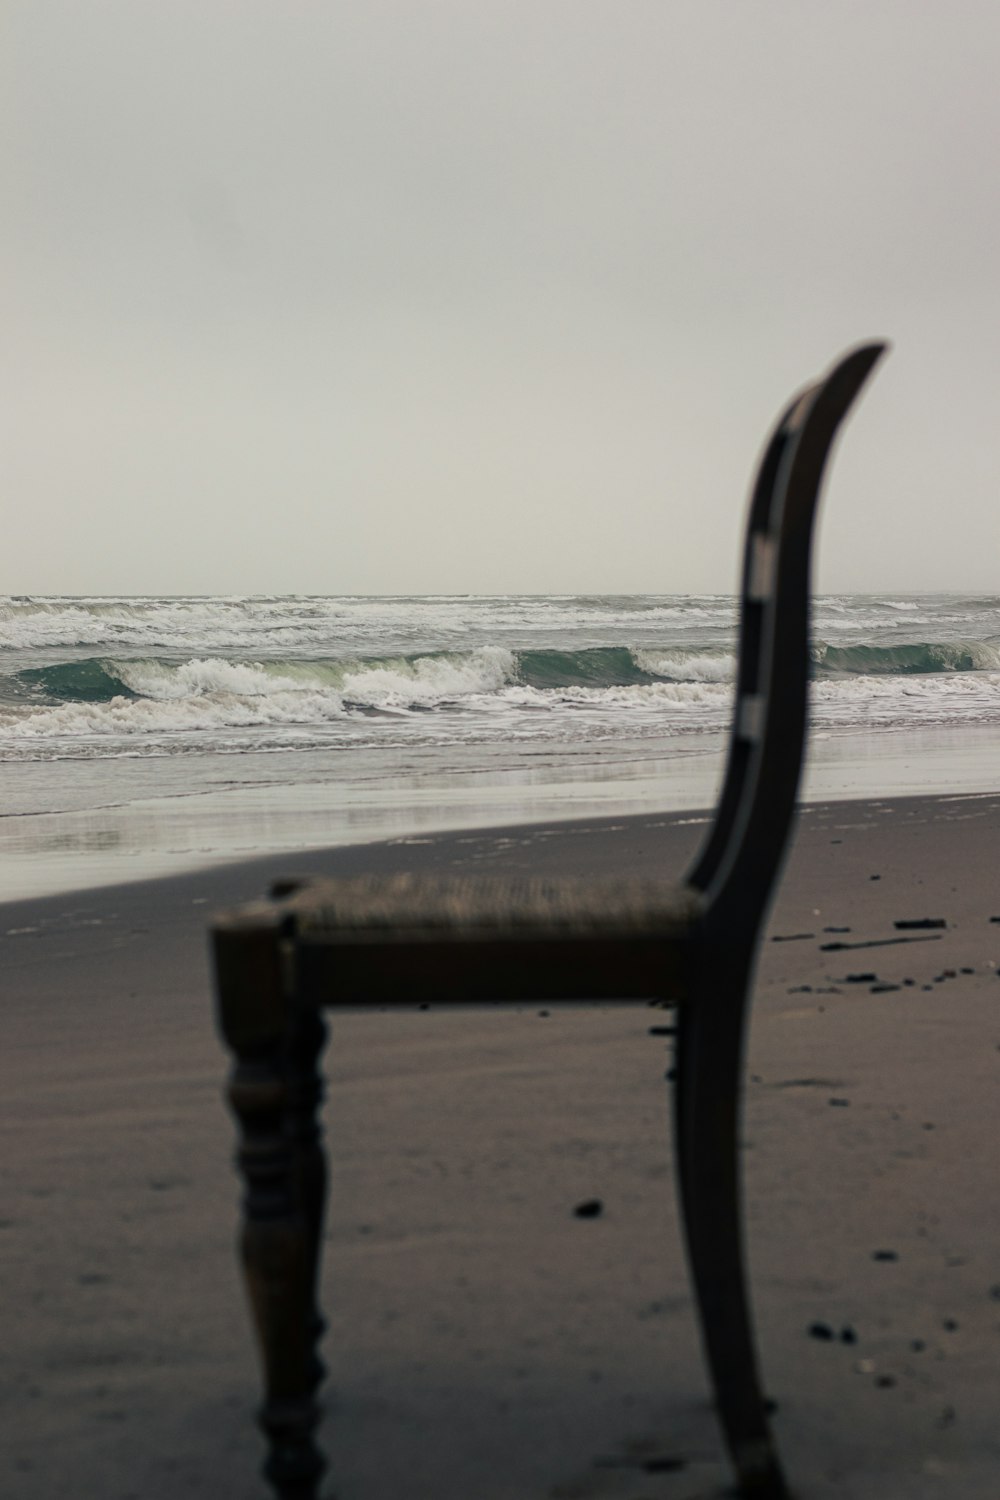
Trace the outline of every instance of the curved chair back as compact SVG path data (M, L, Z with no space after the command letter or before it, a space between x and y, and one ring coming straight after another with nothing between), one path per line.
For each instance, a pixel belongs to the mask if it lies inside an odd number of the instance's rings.
M764 451L752 496L742 570L740 638L735 707L723 786L713 826L686 880L707 895L708 912L719 911L725 921L756 924L767 903L784 854L803 758L807 708L811 539L824 470L837 430L887 345L876 341L849 352L821 380L805 389L783 413ZM755 894L754 910L748 908L747 891Z

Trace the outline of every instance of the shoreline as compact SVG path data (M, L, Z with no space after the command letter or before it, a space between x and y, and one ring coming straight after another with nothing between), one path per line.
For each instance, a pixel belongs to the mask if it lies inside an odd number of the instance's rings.
M56 811L30 810L27 787L15 788L14 811L0 821L0 901L101 888L285 854L295 859L299 850L317 851L510 826L544 827L583 820L692 815L714 804L724 759L721 738L711 747L694 735L682 748L623 742L606 762L584 747L579 762L551 766L531 756L517 767L460 762L451 771L392 762L367 777L356 760L325 767L305 763L312 780L255 781L250 764L241 769L249 783L207 790L198 784L186 792L168 781L156 798L133 796L141 788L127 779L112 789L101 780L103 802ZM801 805L921 796L1000 793L1000 732L992 725L966 725L959 729L841 734L813 731L799 798Z
M651 1034L648 1009L629 1005L595 1010L338 1015L326 1059L331 1187L325 1266L328 1488L367 1500L407 1493L503 1500L569 1495L628 1500L667 1484L642 1465L664 1456L683 1461L668 1477L671 1500L714 1494L726 1476L705 1387L676 1216L669 1134L669 1042ZM945 1488L967 1500L993 1500L1000 1450L994 1419L1000 1388L1000 1210L991 1191L991 1130L1000 1066L1000 795L947 796L810 804L803 808L760 954L745 1078L746 1209L753 1292L766 1382L778 1403L776 1431L794 1489L814 1500L935 1500ZM81 1493L160 1500L238 1493L260 1500L256 1365L233 1253L239 1187L231 1168L233 1131L221 1098L227 1062L214 1030L205 937L212 908L260 895L272 875L313 869L442 868L683 871L705 831L704 814L680 813L465 831L254 860L151 881L5 904L0 951L5 971L2 1256L9 1312L0 1404L0 1489L23 1500L73 1500ZM606 1205L596 1222L575 1218L573 1205L594 1196ZM945 919L942 931L900 931L898 920Z
M532 849L531 868L537 868L539 855L551 841L584 838L588 868L595 859L612 872L623 857L632 871L638 858L642 873L674 874L680 879L716 812L713 805L648 812L630 812L418 830L390 837L237 856L212 856L209 862L165 872L20 896L0 896L0 912L16 915L82 901L140 906L161 896L170 901L241 902L264 894L272 880L294 874L352 874L398 869L433 869L468 860L511 863L518 849ZM861 796L799 802L789 846L793 847L804 820L814 817L865 817L874 808L907 816L919 807L1000 801L1000 789L875 797ZM667 869L662 869L660 849L668 844ZM648 839L658 840L655 867ZM551 856L542 853L542 865L553 864ZM625 840L608 841L616 834L625 834Z

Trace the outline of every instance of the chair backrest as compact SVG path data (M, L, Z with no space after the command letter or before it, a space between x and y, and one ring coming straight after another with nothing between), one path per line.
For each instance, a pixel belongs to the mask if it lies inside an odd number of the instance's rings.
M811 541L824 469L838 428L887 344L873 341L846 354L821 380L802 391L783 413L765 449L752 494L742 569L740 639L735 706L723 785L713 826L686 880L706 894L708 911L718 910L727 924L742 919L755 925L769 899L786 846L803 759L807 707Z

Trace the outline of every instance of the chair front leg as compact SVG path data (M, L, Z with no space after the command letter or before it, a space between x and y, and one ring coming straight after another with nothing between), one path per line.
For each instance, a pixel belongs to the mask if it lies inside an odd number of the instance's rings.
M738 1140L740 1109L744 1003L750 976L752 951L734 959L731 950L722 963L706 965L689 1004L681 1005L678 1017L675 1097L675 1143L678 1185L690 1267L707 1359L722 1427L738 1477L739 1494L749 1500L789 1500L789 1493L776 1452L760 1382L743 1255Z
M289 1021L278 932L263 924L215 932L216 965L221 1027L236 1060L227 1092L240 1132L237 1162L245 1184L241 1240L242 1264L264 1372L265 1400L258 1417L269 1443L264 1473L280 1500L315 1500L325 1461L314 1440L319 1413L314 1394L322 1374L314 1351L318 1335L315 1293L324 1173L314 1115L319 1089L315 1081L315 1061L323 1035L323 1025L294 1027Z

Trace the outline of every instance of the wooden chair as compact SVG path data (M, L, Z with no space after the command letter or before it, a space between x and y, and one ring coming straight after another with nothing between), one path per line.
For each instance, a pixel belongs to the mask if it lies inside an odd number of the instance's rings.
M678 1006L674 1111L677 1172L690 1269L719 1414L742 1496L786 1500L788 1493L775 1448L759 1377L743 1262L737 1146L745 1008L756 947L787 840L801 764L806 717L811 533L823 469L836 431L885 346L874 342L849 353L789 405L766 446L751 501L743 567L737 691L727 766L715 819L702 851L685 879L549 880L516 876L390 876L280 883L269 900L220 915L212 929L220 1027L236 1059L228 1095L242 1134L238 1160L246 1185L242 1256L265 1375L265 1402L259 1419L270 1444L264 1472L281 1500L314 1500L325 1462L315 1442L316 1391L325 1373L315 1351L324 1326L315 1301L326 1176L317 1117L322 1088L316 1064L324 1038L323 1007L431 1003L666 1001Z

